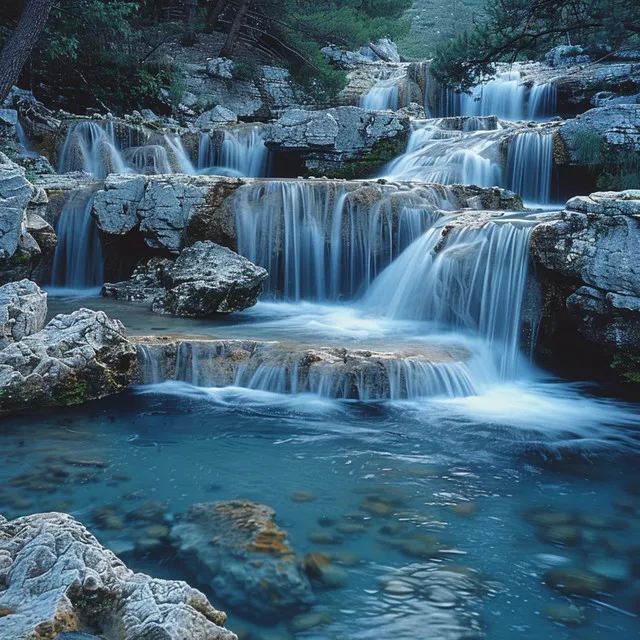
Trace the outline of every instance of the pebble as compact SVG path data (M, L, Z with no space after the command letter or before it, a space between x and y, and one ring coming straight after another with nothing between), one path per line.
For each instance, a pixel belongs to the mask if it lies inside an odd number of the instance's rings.
M450 511L455 514L464 517L469 517L473 515L477 512L477 505L473 502L463 502L458 504L452 505L449 508Z
M332 551L329 555L330 558L335 561L345 565L346 566L355 566L359 561L358 556L353 552L349 550L345 549L337 549L339 550Z
M374 498L367 498L360 504L360 508L364 511L375 516L387 517L392 515L394 510L391 505Z
M424 592L424 594L431 604L439 608L455 608L458 598L455 593L450 589L441 585L434 585L427 588Z
M536 509L530 511L525 514L525 519L535 525L542 527L547 527L563 525L567 525L573 523L575 519L571 513L548 510L542 510Z
M356 534L364 532L366 529L364 525L360 523L348 522L342 522L335 527L337 532L344 534Z
M403 596L412 595L415 591L412 585L408 583L401 580L393 579L383 585L383 591L390 595L399 596Z
M169 527L165 525L161 525L151 525L145 529L146 536L150 538L165 539L169 534Z
M303 632L322 625L326 625L331 623L332 619L331 615L325 612L309 612L307 613L303 613L296 616L290 621L291 630L295 633Z
M608 580L619 582L623 582L629 579L630 575L630 569L627 563L623 560L619 558L605 557L600 557L588 563L587 567L591 572Z
M344 541L342 537L330 531L326 530L321 530L315 529L307 532L307 539L315 544L324 544L333 545L340 544Z
M543 615L553 622L572 627L581 626L585 624L587 620L584 610L574 605L568 604L555 604L547 607L542 610Z
M599 576L587 570L577 567L556 568L545 573L543 577L545 583L549 586L561 592L569 595L592 596L605 589L605 581Z
M342 568L331 564L322 568L320 574L320 581L324 587L331 589L340 588L346 584L348 577L348 573Z
M577 546L583 541L583 533L579 528L571 525L555 525L547 528L539 528L537 534L542 541L557 544L568 546Z
M330 527L334 526L337 522L337 520L328 516L321 516L317 521L317 525L324 527Z
M393 536L397 535L406 529L406 525L402 523L397 522L383 525L384 526L379 527L378 532L379 533L386 536Z
M312 493L308 492L300 491L293 493L290 497L291 501L298 503L311 502L316 500L316 496Z

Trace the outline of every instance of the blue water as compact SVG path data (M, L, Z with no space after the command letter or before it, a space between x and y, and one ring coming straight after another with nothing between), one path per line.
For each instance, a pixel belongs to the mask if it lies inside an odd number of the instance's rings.
M343 588L317 592L315 611L328 612L332 622L297 635L306 638L514 638L605 638L614 633L628 639L640 633L640 621L633 613L633 579L637 590L640 496L631 494L640 488L636 428L616 425L616 439L599 438L595 448L587 431L554 434L554 412L545 415L550 431L517 428L467 402L436 401L392 404L365 404L276 395L239 389L198 389L179 383L167 383L80 407L10 417L0 435L3 514L10 517L26 512L65 509L87 524L103 543L114 548L129 566L158 576L185 579L206 591L217 608L226 606L197 582L166 547L150 552L125 552L135 534L125 515L142 501L157 500L165 504L173 520L195 502L243 497L273 506L297 553L349 551L355 559ZM432 635L424 625L432 611L418 594L401 596L384 593L380 579L408 566L432 570L454 565L477 573L479 593L456 592L454 606L441 608L439 616L451 616L451 635ZM542 576L548 564L570 562L582 567L602 557L625 565L630 575L593 599L564 598L543 584ZM579 526L583 540L577 547L564 547L541 541L524 515L534 506L570 512L576 522L588 515L608 516L620 522L611 531ZM391 516L368 518L365 533L344 536L343 545L324 547L307 541L307 533L325 516L340 522L345 512L354 512L367 496L395 496ZM402 527L395 539L426 532L441 541L444 552L433 559L408 558L392 546L394 537L379 533L385 524ZM61 482L53 493L8 486L7 482L24 472L43 472L52 464L62 464L77 476ZM244 611L230 611L229 627L258 638L293 637L285 622L274 627L248 620ZM573 601L589 618L584 627L570 628L551 622L541 613L550 605ZM124 524L122 530L102 530L92 517L94 508L115 504ZM98 460L105 468L86 469L70 466L69 459ZM635 513L620 513L613 505L614 498L632 502ZM316 500L304 503L292 502L291 493L311 492ZM460 504L473 503L472 513L455 513ZM526 395L536 391L524 388L519 400L525 410Z

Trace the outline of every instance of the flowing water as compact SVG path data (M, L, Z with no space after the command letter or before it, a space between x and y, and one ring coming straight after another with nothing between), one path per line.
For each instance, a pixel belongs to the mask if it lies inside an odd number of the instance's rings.
M537 368L529 358L537 327L528 245L537 214L457 212L451 189L437 185L386 187L345 182L275 180L241 186L233 195L239 252L268 269L270 276L260 303L240 314L196 320L154 315L144 306L58 291L50 299L50 313L68 312L84 305L121 319L132 336L166 336L139 347L143 384L122 395L70 409L25 413L11 418L0 432L0 502L4 516L47 510L66 510L81 520L131 567L157 576L190 581L230 614L229 626L246 640L492 639L579 640L640 635L640 534L639 404L621 398L622 389L561 380ZM283 621L232 605L186 568L165 536L151 539L137 516L151 501L168 527L195 502L244 498L273 506L297 553L321 552L332 569L332 585L314 583L316 616ZM452 110L470 116L460 123L441 118L416 123L406 152L387 167L387 177L415 181L509 186L536 205L551 201L552 137L544 127L521 128L487 117L540 119L554 115L553 87L543 85L526 88L515 74L504 74L467 97L448 95ZM204 133L195 162L174 135L158 140L122 140L110 124L80 123L71 129L60 155L61 170L84 169L99 177L111 170L212 172L246 176L268 171L268 160L259 128L243 127L225 132L220 145ZM91 216L91 192L77 192L68 199L59 221L53 284L83 289L102 283L100 245ZM233 347L211 341L251 340L251 358L235 362ZM179 340L172 359L161 358L162 345ZM390 105L393 92L366 98ZM314 367L330 349L331 364Z
M397 110L400 106L400 93L399 84L403 78L389 78L391 79L382 80L378 82L364 95L360 99L360 107L373 110Z

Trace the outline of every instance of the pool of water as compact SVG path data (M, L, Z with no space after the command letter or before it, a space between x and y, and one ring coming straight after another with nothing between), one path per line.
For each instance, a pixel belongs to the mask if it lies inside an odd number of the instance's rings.
M636 637L640 632L640 484L638 406L611 401L558 381L493 388L492 395L470 399L371 404L322 400L311 396L283 396L236 388L202 389L175 382L134 389L124 395L70 409L32 412L5 418L0 433L0 512L9 517L30 512L60 510L72 513L133 568L161 577L185 579L206 592L216 606L229 612L228 626L244 638L265 639L471 638L512 639ZM343 586L317 592L316 617L292 623L250 619L249 611L233 611L182 565L169 543L135 543L141 534L134 512L143 505L158 501L168 526L195 502L243 498L271 505L299 555L318 550L333 556ZM589 571L597 586L586 596L566 595L545 583L545 572L567 566ZM359 532L342 532L354 513L364 514ZM332 533L333 545L311 541L318 530ZM362 508L367 502L385 505L377 515Z

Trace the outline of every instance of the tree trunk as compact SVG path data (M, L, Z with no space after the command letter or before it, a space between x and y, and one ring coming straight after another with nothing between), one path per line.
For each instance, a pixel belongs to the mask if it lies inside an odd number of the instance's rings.
M210 7L207 13L206 20L205 32L212 33L215 29L218 19L229 4L228 0L212 0Z
M56 0L27 0L15 31L6 43L0 54L0 104L5 100L12 86L17 82L23 67L30 55L33 48L46 25L49 14Z
M184 23L188 25L192 25L195 21L197 13L198 5L198 0L185 0L185 6L183 18Z
M241 27L244 21L249 8L249 0L240 0L236 15L231 26L227 39L220 52L218 57L224 57L229 58L232 56L234 47Z

